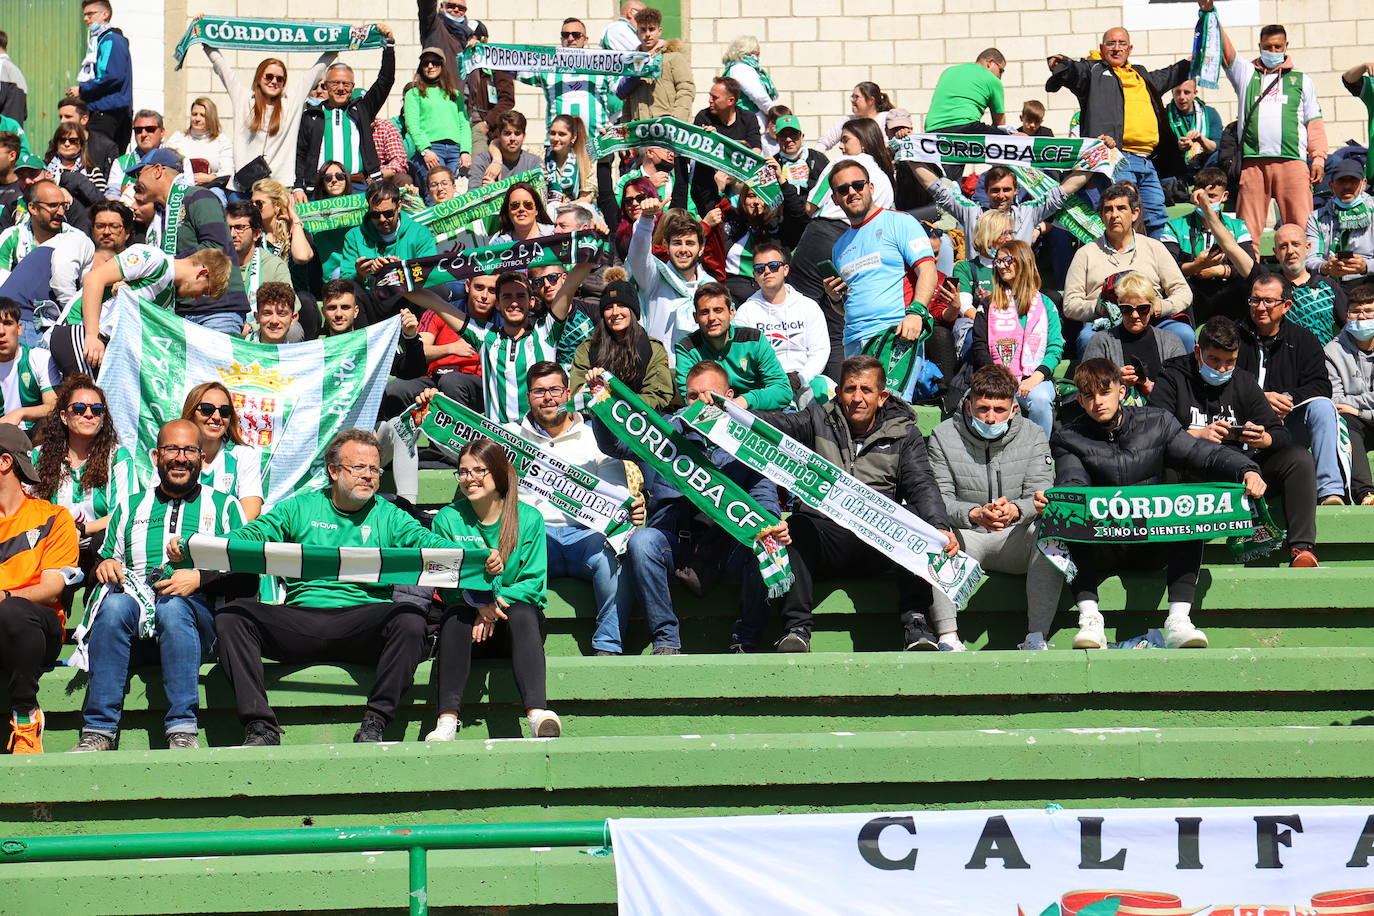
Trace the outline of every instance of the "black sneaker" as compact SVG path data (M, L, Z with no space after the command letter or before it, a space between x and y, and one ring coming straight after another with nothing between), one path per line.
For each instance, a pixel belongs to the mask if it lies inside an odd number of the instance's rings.
M245 739L241 746L246 747L277 746L281 744L280 734L265 722L259 721L253 721L248 724L245 731Z
M616 657L621 655L621 653L602 649L599 649L594 651L594 657Z
M792 630L783 636L776 645L777 651L781 653L810 653L810 635L801 630Z
M353 743L379 743L384 741L384 730L386 723L382 717L375 712L367 711L364 716L359 728L353 737Z
M658 656L680 655L684 654L679 647L667 646L655 646L652 650L651 655Z
M168 749L176 750L178 749L187 750L200 749L200 744L197 732L174 732L166 735Z
M904 629L904 651L938 651L939 647L935 635L928 625L924 614L912 614Z
M110 751L116 750L118 740L102 733L89 731L82 731L78 743L69 752L76 753Z

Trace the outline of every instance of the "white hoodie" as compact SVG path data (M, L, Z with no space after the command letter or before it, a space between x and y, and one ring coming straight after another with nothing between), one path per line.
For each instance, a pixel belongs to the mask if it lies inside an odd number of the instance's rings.
M507 423L505 427L561 459L584 470L594 476L622 487L627 486L624 462L606 455L598 448L592 427L577 414L572 415L573 421L566 431L557 437L551 437L526 414L519 424ZM577 524L560 510L546 500L524 492L521 498L539 509L548 527L562 527Z
M662 344L667 352L670 368L674 366L675 346L679 340L698 329L694 316L693 298L698 285L711 279L702 266L698 263L695 281L684 281L674 267L658 259L652 252L653 218L641 217L636 220L626 260L626 267L638 291L643 315L642 323L648 335Z
M822 374L830 355L830 341L827 323L819 304L785 284L783 302L779 304L768 303L761 289L739 306L733 320L733 325L757 328L771 344L784 370L789 373L797 373L803 385Z

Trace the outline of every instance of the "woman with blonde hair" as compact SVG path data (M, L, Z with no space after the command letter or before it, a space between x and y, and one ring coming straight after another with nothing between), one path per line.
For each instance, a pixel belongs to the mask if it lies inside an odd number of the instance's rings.
M1085 346L1081 360L1104 357L1121 367L1122 379L1128 390L1126 404L1139 405L1145 402L1168 361L1176 357L1188 355L1181 340L1174 333L1158 333L1151 323L1162 297L1154 282L1145 274L1137 272L1124 272L1109 277L1104 283L1101 297L1104 302L1115 306L1120 316L1119 324L1094 333Z
M251 203L258 212L263 224L263 245L270 251L288 262L293 259L299 264L309 260L313 254L301 222L296 216L289 189L280 182L270 178L257 181L251 188Z
M193 422L200 431L203 451L200 484L239 498L245 522L252 521L261 513L264 499L261 466L263 454L248 444L241 427L241 420L228 390L222 383L212 381L195 385L185 397L181 419Z
M754 35L743 35L733 40L722 55L723 70L722 76L735 79L740 84L741 94L737 101L738 109L757 118L764 153L769 156L777 155L778 150L776 142L767 138L766 114L778 98L778 93L767 71L760 62L760 42Z
M173 133L164 144L188 160L204 160L208 167L206 171L195 171L195 181L198 186L209 185L220 179L230 179L234 173L235 164L232 138L222 130L216 105L210 98L202 96L193 100L190 109L189 123L186 130Z
M489 551L485 571L494 578L492 592L481 594L466 590L447 596L456 602L446 608L439 629L438 656L435 664L439 714L436 728L427 735L425 741L452 741L459 727L459 712L474 655L509 657L532 737L559 737L562 721L547 705L546 664L544 649L544 608L547 602L547 553L545 524L540 510L519 500L519 480L502 446L492 440L478 437L459 451L458 490L451 503L437 513L431 530L467 549Z
M977 220L972 238L967 240L966 260L955 263L952 276L959 286L959 314L952 326L956 349L962 362L968 359L971 337L968 333L976 316L985 310L993 289L994 271L993 261L1000 246L1014 238L1014 222L1008 210L986 210Z
M266 58L259 62L250 84L245 88L220 51L207 44L202 46L217 76L230 97L233 112L232 159L237 170L231 183L234 191L246 195L257 180L270 176L290 188L297 183L296 166L297 140L306 97L323 76L338 54L329 50L320 56L309 72L301 74L288 92L288 68L279 58Z
M975 318L970 364L975 369L995 363L1006 367L1018 381L1017 401L1030 420L1040 426L1047 436L1052 435L1055 398L1054 373L1063 355L1063 339L1059 314L1053 302L1040 291L1040 277L1030 245L1018 239L1000 244L994 263L994 285L987 307Z

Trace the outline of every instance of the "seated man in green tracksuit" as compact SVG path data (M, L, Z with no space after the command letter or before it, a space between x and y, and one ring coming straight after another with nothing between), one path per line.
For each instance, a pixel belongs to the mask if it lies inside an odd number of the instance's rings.
M694 316L699 329L679 340L675 348L675 381L679 397L687 401L686 386L689 371L699 363L710 359L725 368L730 388L735 392L734 401L748 409L758 411L779 410L788 406L793 398L791 384L771 344L756 328L733 326L735 310L732 297L727 287L717 281L701 284L694 294Z

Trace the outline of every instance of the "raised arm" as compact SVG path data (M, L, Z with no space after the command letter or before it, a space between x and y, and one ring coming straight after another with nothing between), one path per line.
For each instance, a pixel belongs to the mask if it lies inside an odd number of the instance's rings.
M1249 252L1238 241L1233 234L1226 226L1219 213L1213 211L1205 191L1199 190L1193 192L1193 202L1201 214L1205 224L1214 237L1217 244L1237 271L1238 276L1248 276L1254 267L1255 261Z

